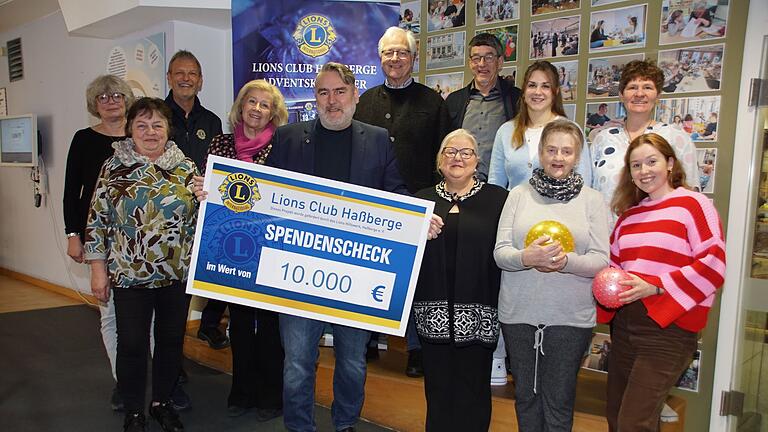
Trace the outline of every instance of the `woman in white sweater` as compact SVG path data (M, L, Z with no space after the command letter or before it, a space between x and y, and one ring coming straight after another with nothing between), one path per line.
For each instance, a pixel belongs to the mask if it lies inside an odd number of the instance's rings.
M590 341L595 321L595 306L591 291L591 282L594 275L608 264L608 210L599 193L586 185L581 175L573 171L582 150L583 135L579 127L567 120L556 120L544 127L538 150L542 168L535 168L529 182L517 186L510 192L501 215L494 254L497 265L503 270L499 300L499 316L515 383L515 402L519 430L571 431L576 382L581 359ZM567 227L573 238L573 251L563 250L565 246L545 235L526 245L527 234L531 228L545 220L553 220Z

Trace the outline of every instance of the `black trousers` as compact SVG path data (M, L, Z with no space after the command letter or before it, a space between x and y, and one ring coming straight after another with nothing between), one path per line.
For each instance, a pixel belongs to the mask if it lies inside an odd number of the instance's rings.
M183 352L183 343L187 314L187 306L184 283L177 281L166 287L150 289L136 288L119 288L113 289L117 327L117 352L116 369L118 381L118 389L123 399L127 411L142 411L145 404L145 388L149 350L149 334L154 311L155 318L154 333L155 347L152 359L152 401L163 402L169 400L181 367Z
M222 317L229 303L220 300L212 299L208 299L206 305L201 313L201 318L200 329L207 328L217 328L219 325Z
M233 360L232 384L228 402L229 406L268 408L282 408L283 378L283 363L284 355L280 338L278 313L235 304L229 304L230 312L230 337ZM258 319L257 331L254 335L254 321Z
M422 340L422 345L425 391L427 405L426 432L448 432L452 431L473 432L488 432L491 418L491 393L490 380L493 349L477 345L458 347L452 344L436 344Z

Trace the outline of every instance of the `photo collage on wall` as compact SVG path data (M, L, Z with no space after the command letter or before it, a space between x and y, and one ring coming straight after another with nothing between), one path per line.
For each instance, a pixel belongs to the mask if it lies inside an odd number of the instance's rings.
M462 0L410 0L401 4L401 26L419 33L424 26L426 76L423 81L445 98L452 91L467 85L471 79L466 44L473 36L482 33L493 33L501 42L504 65L500 75L515 77L534 61L547 60L555 66L567 115L582 125L589 143L603 128L622 125L627 112L620 101L619 86L622 70L629 61L648 59L655 61L665 74L656 110L656 121L671 123L687 133L699 149L716 146L724 63L726 52L725 39L731 0L661 0L657 3L646 0L477 0L473 3ZM699 152L699 160L708 162L699 171L704 193L714 194L714 171L718 151ZM515 84L521 88L524 84L516 79Z

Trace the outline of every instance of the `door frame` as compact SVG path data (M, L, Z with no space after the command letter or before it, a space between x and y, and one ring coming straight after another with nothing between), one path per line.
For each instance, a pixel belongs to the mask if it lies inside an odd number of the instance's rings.
M743 342L743 330L740 325L744 319L741 308L745 288L742 283L750 270L752 244L747 244L754 224L754 215L748 213L755 191L755 167L761 166L753 160L755 137L756 109L747 106L748 102L751 78L759 76L762 60L761 55L751 55L747 53L762 53L764 40L768 35L768 2L761 0L751 0L746 30L735 135L726 245L727 268L721 298L710 421L710 431L735 431L736 417L719 415L721 392L733 389L740 379L739 363Z

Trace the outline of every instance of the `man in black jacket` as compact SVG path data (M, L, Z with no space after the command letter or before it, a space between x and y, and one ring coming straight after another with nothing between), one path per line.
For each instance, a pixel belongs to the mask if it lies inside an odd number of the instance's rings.
M496 131L505 122L515 116L521 91L514 84L513 80L498 77L503 65L503 49L501 43L494 35L487 33L479 33L469 43L468 51L473 80L467 86L450 94L446 100L451 120L451 130L462 128L469 130L477 140L480 160L478 166L478 174L481 179L486 180Z
M202 106L197 95L202 88L203 78L200 63L190 51L180 50L173 55L168 65L167 80L170 90L165 102L170 107L173 114L173 121L171 138L186 155L194 161L199 170L203 170L203 163L208 152L208 148L212 138L222 133L222 124L217 115ZM210 299L202 312L201 322L198 337L206 341L213 349L221 349L229 346L229 341L225 334L219 330L219 323L227 304L218 300Z

